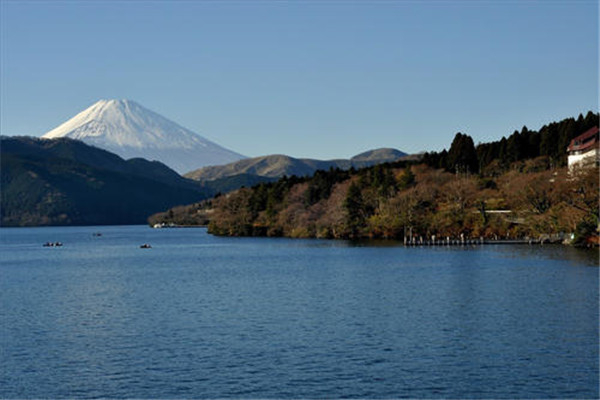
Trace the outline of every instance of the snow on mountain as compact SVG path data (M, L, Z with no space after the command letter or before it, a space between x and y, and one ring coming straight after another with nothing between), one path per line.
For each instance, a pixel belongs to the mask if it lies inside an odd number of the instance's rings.
M101 100L41 137L46 138L67 137L84 141L88 144L110 151L126 159L138 157L162 162L182 174L208 165L220 165L246 158L241 155L218 145L131 100Z

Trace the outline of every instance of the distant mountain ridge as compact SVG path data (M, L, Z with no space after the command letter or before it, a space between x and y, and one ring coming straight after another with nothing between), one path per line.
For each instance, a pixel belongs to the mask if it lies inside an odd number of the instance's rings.
M214 179L197 181L184 177L160 162L137 158L126 160L117 155L75 139L66 138L48 139L28 137L0 137L1 165L1 177L0 226L78 225L133 224L144 223L151 214L179 205L194 203L213 196L217 193L225 193L243 186L249 187L262 182L271 182L284 175L310 176L318 169L340 168L347 169L395 159L405 153L390 149L382 149L363 153L352 160L337 160L323 161L307 159L296 159L282 155L261 157L246 160L241 167L223 166L230 169L229 173L215 174ZM209 166L209 170L220 168Z
M1 163L1 179L0 226L72 225L138 224L145 223L148 216L158 211L181 204L189 204L209 197L213 192L193 181L184 178L160 162L152 162L139 158L125 161L119 156L76 140L65 138L49 140L29 137L0 137Z
M398 160L404 157L408 156L408 154L393 148L380 148L367 151L354 156L350 160L353 162L377 162L375 163L393 162Z
M245 174L268 178L277 178L287 175L305 176L314 174L317 170L327 170L331 168L349 169L353 167L360 168L382 163L396 161L409 156L405 153L395 149L383 148L368 151L357 155L349 159L322 160L310 159L301 159L279 154L245 159L224 165L204 167L183 175L187 178L200 181L211 181L241 174Z
M110 151L126 159L139 157L162 162L179 173L189 172L203 166L224 164L245 158L244 156L223 147L130 100L100 100L64 123L41 136L48 139L64 137L81 140L88 144Z

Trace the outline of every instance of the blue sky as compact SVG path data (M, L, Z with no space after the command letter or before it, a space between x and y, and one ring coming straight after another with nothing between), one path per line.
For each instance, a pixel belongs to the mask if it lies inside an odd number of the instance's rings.
M374 1L24 1L0 0L0 133L40 136L100 99L125 98L133 100L226 147L249 156L282 153L297 157L344 158L377 147L394 147L409 153L448 147L456 132L468 133L477 142L496 140L525 125L534 130L550 122L598 108L598 1Z

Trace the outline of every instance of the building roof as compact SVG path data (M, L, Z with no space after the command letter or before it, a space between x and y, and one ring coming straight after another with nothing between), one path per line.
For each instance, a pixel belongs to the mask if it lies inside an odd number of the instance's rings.
M598 146L599 140L599 130L598 126L597 126L590 129L584 133L572 139L567 149L568 152L584 152Z

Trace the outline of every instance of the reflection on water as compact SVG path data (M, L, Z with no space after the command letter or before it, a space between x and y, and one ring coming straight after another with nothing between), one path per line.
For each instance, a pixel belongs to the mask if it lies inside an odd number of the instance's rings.
M3 362L0 371L0 398L54 397L165 398L277 397L446 398L598 398L598 274L597 253L556 246L405 247L399 242L306 240L211 237L202 229L151 229L144 227L18 228L0 231L0 342ZM45 241L62 241L63 248L42 248ZM140 243L150 243L153 249L139 249Z
M573 266L580 266L585 265L599 267L599 253L598 249L583 249L560 245L523 245L521 246L511 246L503 252L501 248L497 249L509 257L523 258L521 257L538 258L545 260L554 260L561 263L567 261Z

